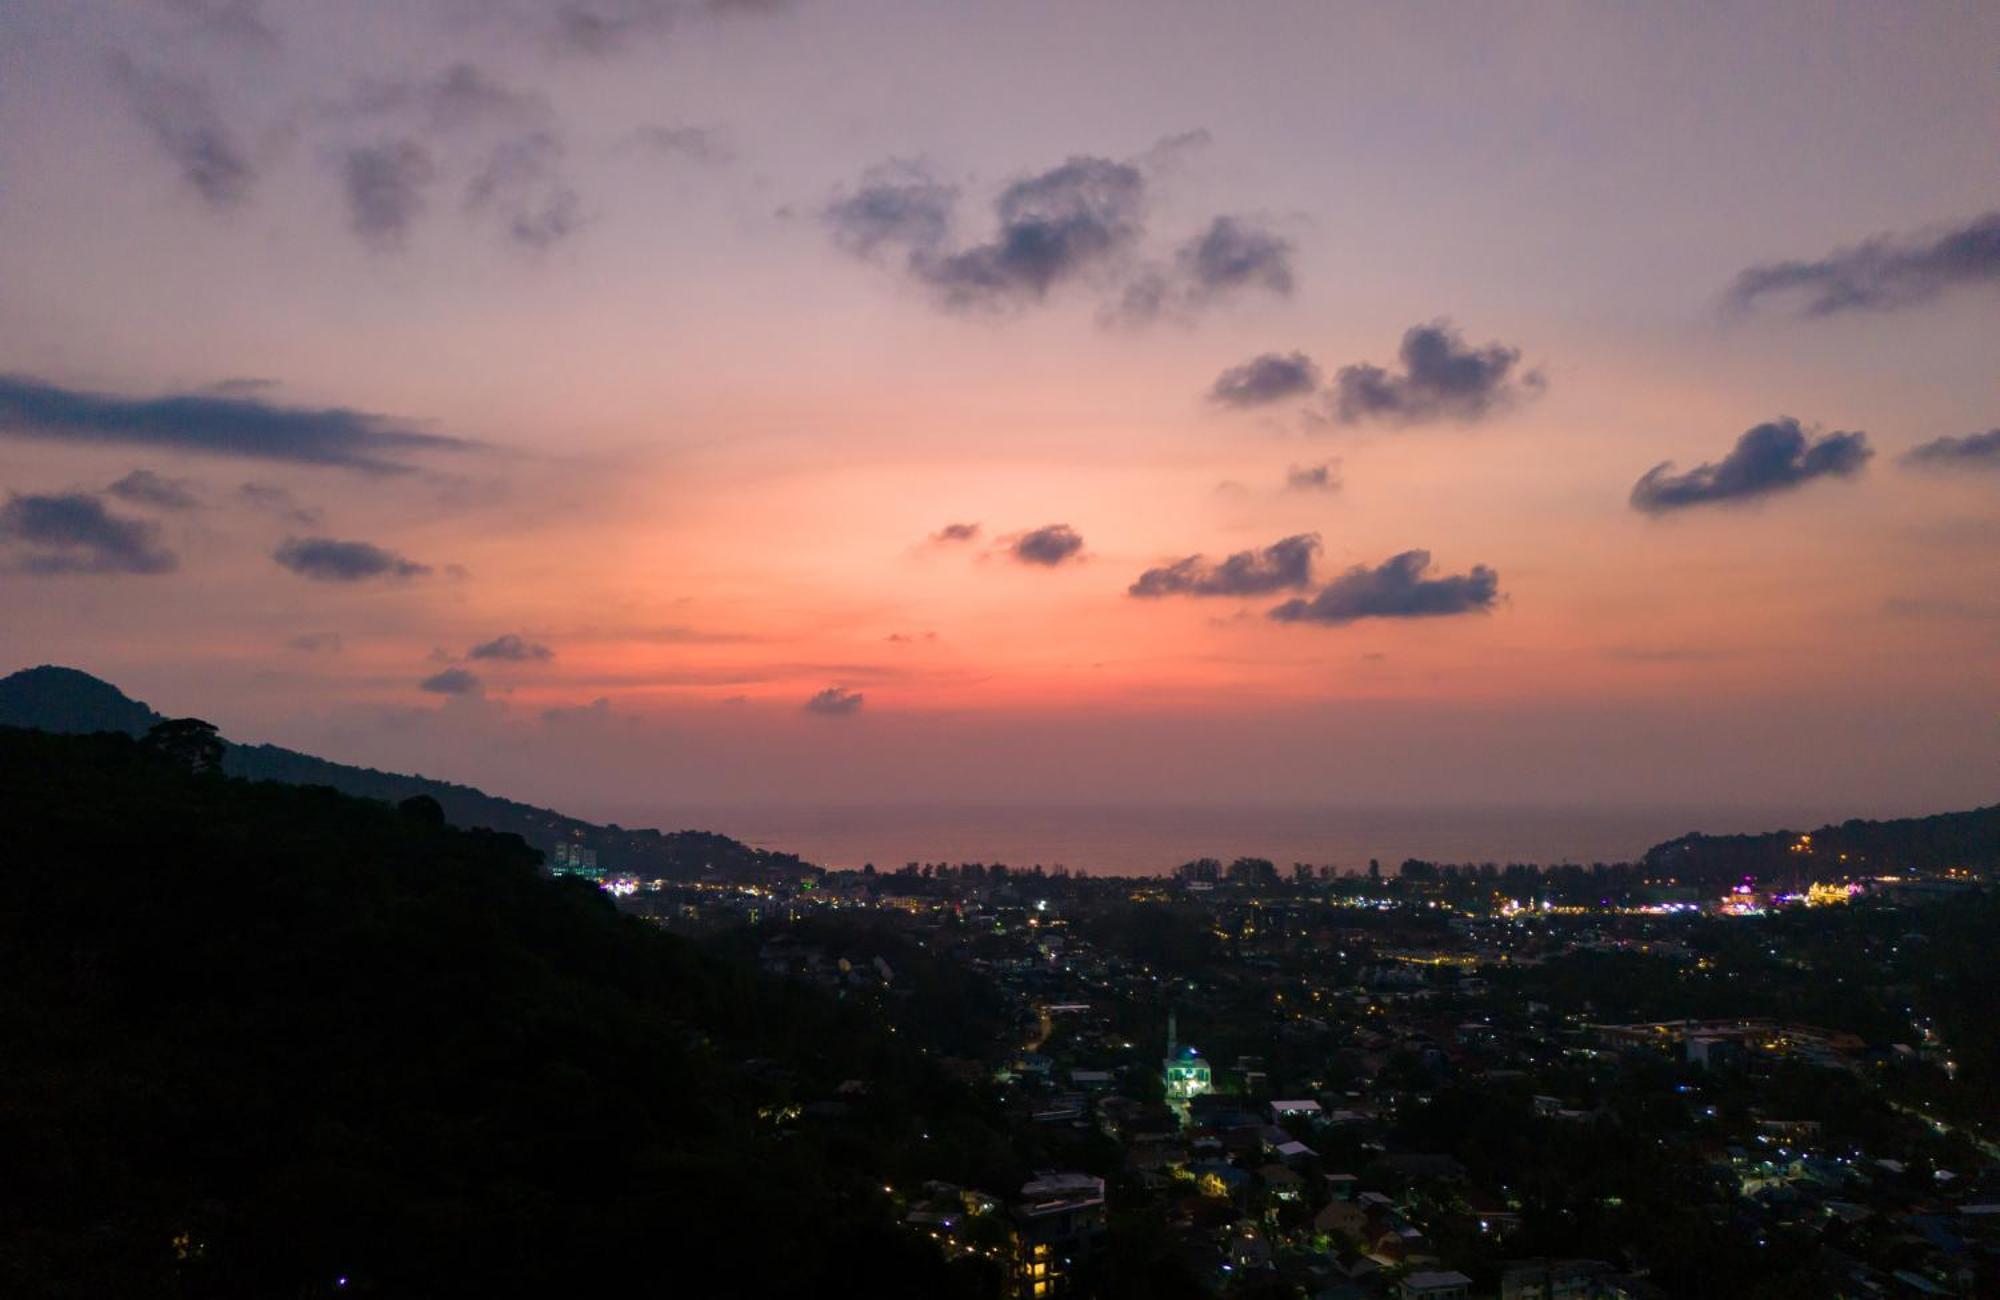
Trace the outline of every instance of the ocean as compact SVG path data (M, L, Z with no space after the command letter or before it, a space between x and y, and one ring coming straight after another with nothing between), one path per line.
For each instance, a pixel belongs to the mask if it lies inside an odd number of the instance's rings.
M1504 807L1457 808L1030 806L880 805L876 806L692 806L618 818L626 825L718 831L760 848L790 852L827 867L893 869L907 862L1002 862L1020 868L1065 866L1095 875L1159 875L1192 858L1268 857L1287 872L1296 861L1362 872L1372 857L1388 869L1410 857L1442 862L1580 862L1633 860L1659 842L1693 830L1726 833L1818 826L1832 814L1780 809L1653 807L1526 808Z

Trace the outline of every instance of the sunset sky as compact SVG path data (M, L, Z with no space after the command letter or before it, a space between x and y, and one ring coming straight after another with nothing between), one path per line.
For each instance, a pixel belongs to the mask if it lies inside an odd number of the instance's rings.
M373 6L248 0L11 0L0 29L0 672L51 661L94 671L169 714L200 713L234 736L468 782L580 813L740 802L1659 803L1808 807L1830 816L1930 811L1994 801L2000 756L2000 6L1686 6L826 0L423 0Z

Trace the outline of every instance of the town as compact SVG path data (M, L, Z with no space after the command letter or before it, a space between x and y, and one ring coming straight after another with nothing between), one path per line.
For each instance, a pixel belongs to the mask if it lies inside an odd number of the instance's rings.
M1699 885L1620 868L1445 867L1418 862L1348 874L1248 860L1189 862L1170 878L1130 879L984 865L921 864L761 881L602 879L626 910L874 1014L956 1080L988 1095L1009 1151L977 1185L945 1176L979 1162L945 1158L921 1185L884 1187L885 1208L950 1258L1001 1269L1006 1294L1028 1297L1121 1294L1531 1300L1689 1295L1972 1296L2000 1284L2000 1148L1985 1137L1996 1117L1985 954L1994 901L1975 871L1952 869ZM870 1079L794 1080L774 1124L836 1130L868 1100Z

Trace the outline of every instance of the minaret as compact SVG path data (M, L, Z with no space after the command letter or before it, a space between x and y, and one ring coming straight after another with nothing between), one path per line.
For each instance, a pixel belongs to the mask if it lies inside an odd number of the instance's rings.
M1176 1011L1170 1007L1167 1031L1167 1045L1166 1058L1170 1063L1177 1057L1177 1020Z

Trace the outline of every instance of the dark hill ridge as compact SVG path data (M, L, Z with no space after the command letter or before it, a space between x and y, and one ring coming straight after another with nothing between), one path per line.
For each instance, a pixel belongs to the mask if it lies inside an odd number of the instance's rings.
M222 779L115 732L68 736L0 726L0 1170L0 1296L199 1300L558 1296L954 1297L998 1295L998 1277L945 1262L927 1240L901 1228L883 1185L1021 1180L994 1109L858 1005L780 980L620 913L599 890L537 875L533 852L515 836L441 826L428 816L315 786ZM826 1123L779 1122L771 1115L827 1098L846 1077L869 1079L869 1095ZM991 1171L959 1156L993 1150Z
M1855 819L1802 833L1790 830L1721 836L1693 833L1652 847L1645 856L1645 865L1683 877L1772 876L1796 869L1806 875L1891 871L1909 869L1989 868L2000 865L2000 804L1965 811L1942 813L1924 817L1874 821Z
M754 849L719 833L689 830L670 832L597 825L544 808L491 795L470 786L335 762L273 745L231 744L223 759L228 775L293 784L329 786L345 794L396 803L418 794L435 798L453 825L517 834L546 855L564 841L595 850L601 868L649 877L766 880L816 874L821 870L792 855ZM107 732L141 735L165 716L128 696L111 683L70 667L40 666L0 678L0 725L68 734Z

